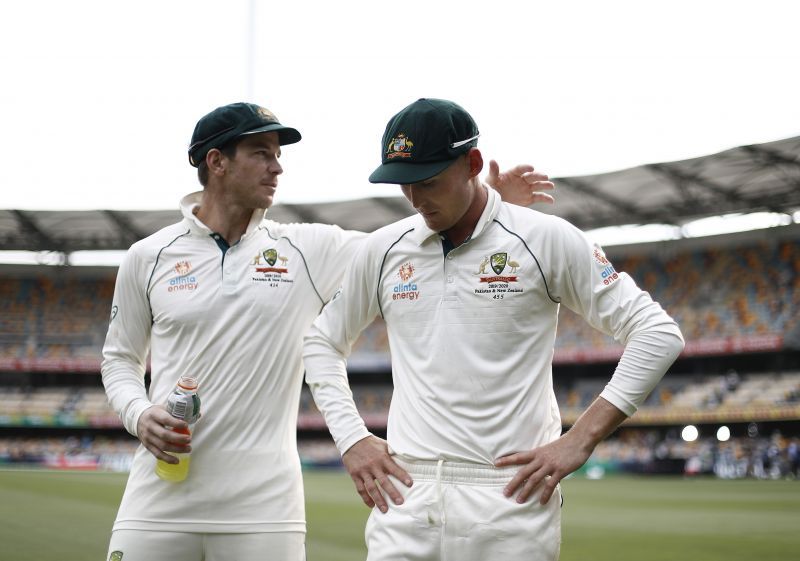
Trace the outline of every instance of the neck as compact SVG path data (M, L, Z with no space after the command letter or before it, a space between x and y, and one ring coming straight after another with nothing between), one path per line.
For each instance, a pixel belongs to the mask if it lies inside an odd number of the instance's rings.
M229 245L233 245L239 241L244 234L251 219L254 209L229 204L216 191L207 189L203 193L200 206L196 208L195 214L199 220L214 232L219 234L227 241Z
M486 206L488 199L488 193L486 188L478 181L474 179L473 198L466 212L458 222L452 227L443 232L454 246L459 246L471 236Z

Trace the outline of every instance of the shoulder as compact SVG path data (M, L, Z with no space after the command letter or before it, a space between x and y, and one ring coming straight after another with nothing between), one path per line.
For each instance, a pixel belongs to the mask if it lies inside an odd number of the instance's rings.
M336 225L313 223L281 223L270 220L264 220L259 227L261 235L276 241L284 239L301 249L309 250L313 248L324 248L328 246L338 246L352 238L356 239L363 238L365 234L353 231L345 230Z
M134 243L129 250L130 254L146 259L150 254L154 257L160 250L173 244L178 240L189 235L190 229L185 220L166 227Z
M530 208L504 203L495 221L507 228L512 228L521 235L536 234L537 236L556 237L563 236L572 237L576 236L583 237L583 232L566 220L557 216L544 213Z
M382 227L369 234L366 238L365 245L377 250L385 249L409 236L417 236L427 231L421 218L416 214Z

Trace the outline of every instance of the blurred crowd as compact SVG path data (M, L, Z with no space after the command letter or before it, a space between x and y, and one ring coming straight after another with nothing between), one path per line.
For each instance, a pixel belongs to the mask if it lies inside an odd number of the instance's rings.
M678 321L687 341L772 335L800 338L800 244L788 241L732 248L713 248L662 256L647 254L618 259L615 263L617 270L626 271ZM113 279L47 278L10 278L0 278L0 358L54 358L65 357L98 360L107 327L113 288ZM562 309L556 350L612 348L616 344L608 337L594 330L569 310ZM388 342L383 322L377 322L368 328L354 347L354 361L388 354Z
M742 337L777 336L787 346L800 349L800 244L789 241L732 248L714 248L663 255L644 254L614 260L617 270L626 271L679 322L687 342ZM114 280L65 276L0 278L0 365L27 359L70 359L87 361L95 373L105 335ZM798 477L798 438L777 433L736 435L724 442L703 434L695 441L685 441L673 429L666 432L641 427L625 429L599 446L586 468L587 474L611 471L714 474L720 477ZM765 416L792 421L800 418L800 372L668 374L636 415L647 426L675 426L701 413L721 422L729 418L743 422ZM0 384L0 427L117 428L121 426L101 387L70 387L66 368L63 384L58 387L19 387ZM114 438L91 436L59 438L0 437L0 464L31 463L53 467L126 470L138 441L122 433ZM354 396L369 427L384 429L392 390L390 385L358 383L358 371L388 371L388 342L384 324L379 319L362 334L350 359ZM613 349L617 343L589 327L574 314L562 308L556 352ZM556 392L565 425L569 425L602 389L605 379L556 380ZM339 465L339 456L329 439L300 439L301 459L310 466ZM299 428L324 433L325 426L308 392L304 390L300 403Z

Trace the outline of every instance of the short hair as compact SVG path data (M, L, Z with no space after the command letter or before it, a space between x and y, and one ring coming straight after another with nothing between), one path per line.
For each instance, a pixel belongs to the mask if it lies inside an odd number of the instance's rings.
M233 139L221 147L217 148L223 155L230 159L235 158L238 146L245 136L243 135ZM200 184L205 188L208 182L209 174L208 167L205 158L197 165L197 173Z

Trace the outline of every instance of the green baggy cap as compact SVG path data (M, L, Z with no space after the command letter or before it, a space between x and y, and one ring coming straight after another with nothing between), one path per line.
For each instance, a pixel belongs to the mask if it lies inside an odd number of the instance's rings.
M195 167L199 166L211 149L219 149L232 140L242 135L278 131L280 145L292 144L300 141L301 135L296 129L282 125L278 120L274 113L263 107L250 103L239 102L219 107L203 117L198 121L193 133L188 151L190 164Z
M477 145L479 134L478 127L468 112L452 101L429 98L422 98L406 107L394 116L388 123L383 136L381 150L382 163L369 177L370 183L411 184L426 180L442 172L457 158Z

